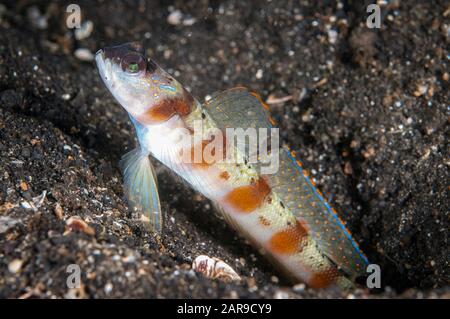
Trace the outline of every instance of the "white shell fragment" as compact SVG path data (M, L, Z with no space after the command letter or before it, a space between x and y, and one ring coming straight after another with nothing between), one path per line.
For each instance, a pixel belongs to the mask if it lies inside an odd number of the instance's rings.
M88 21L83 22L80 28L75 30L75 38L78 40L82 40L88 38L91 34L94 28L94 26L93 22L88 20Z
M93 61L94 59L94 55L89 49L85 48L79 48L75 50L74 54L76 58L82 61Z
M23 261L19 259L13 259L8 265L8 270L12 273L17 273L21 270L23 263Z
M45 189L41 194L41 195L35 197L30 201L25 200L20 203L21 207L25 208L26 209L37 211L38 209L43 203L46 197L47 192Z
M241 280L241 277L227 264L223 261L215 257L211 258L205 255L199 255L194 261L192 265L193 269L197 272L202 273L205 277L213 279L218 279L227 282L233 281L237 281Z
M73 231L79 231L83 232L88 235L93 236L95 235L95 229L91 227L82 219L78 216L72 216L66 220L66 230L64 234L65 235L66 235Z
M196 19L194 17L187 15L183 14L180 10L175 10L171 12L167 18L167 22L172 25L179 25L181 24L185 26L191 26L196 23Z
M175 11L171 12L167 18L167 22L172 25L178 25L181 23L183 16L182 12L179 10L173 10Z

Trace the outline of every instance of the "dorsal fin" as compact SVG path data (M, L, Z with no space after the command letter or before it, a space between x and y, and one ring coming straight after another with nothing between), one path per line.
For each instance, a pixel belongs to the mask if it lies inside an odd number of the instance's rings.
M258 94L250 91L243 87L236 87L220 92L214 93L211 99L204 103L203 107L218 127L225 133L227 128L248 130L250 128L256 129L258 141L256 146L251 149L245 140L238 140L237 143L244 142L244 145L237 145L238 149L245 150L244 154L249 158L259 158L260 150L258 148L262 146L269 149L272 148L270 136L270 129L274 128L275 121L271 118L268 107L262 100ZM265 131L262 135L258 129L264 129ZM262 154L267 154L267 150ZM278 143L274 146L278 147Z
M220 92L214 93L211 98L203 106L220 128L247 128L251 127L256 128L270 128L274 124L268 112L268 108L267 106L256 93L251 92L247 89L243 87L236 87Z

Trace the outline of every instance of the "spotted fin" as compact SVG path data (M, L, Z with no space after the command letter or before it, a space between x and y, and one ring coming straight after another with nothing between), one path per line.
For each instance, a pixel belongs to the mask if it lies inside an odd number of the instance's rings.
M279 169L277 173L267 176L270 185L286 207L304 224L324 255L332 261L339 268L350 277L355 277L365 273L365 267L368 263L367 259L335 211L328 203L321 192L316 188L312 180L309 178L300 161L296 160L294 153L282 148L280 151L280 158Z
M227 128L248 130L248 128L265 129L266 131L261 134L258 133L258 146L256 147L249 147L245 140L237 140L237 146L239 150L242 150L243 154L250 158L259 155L259 147L263 145L264 149L271 141L267 138L271 135L266 133L272 126L275 122L271 117L268 111L268 107L261 99L259 95L243 87L237 87L213 94L212 98L206 102L202 107L209 115L219 128L225 131ZM243 143L241 146L239 143Z
M137 148L123 156L120 165L124 179L124 189L129 205L132 210L145 216L149 219L150 227L157 232L162 232L163 221L159 198L156 177L154 169L149 157L149 154L141 150L141 148Z
M204 103L203 107L210 115L220 128L224 129L229 128L270 128L274 123L271 119L268 111L268 107L256 93L251 92L247 89L243 87L236 87L218 93L214 93L210 100Z

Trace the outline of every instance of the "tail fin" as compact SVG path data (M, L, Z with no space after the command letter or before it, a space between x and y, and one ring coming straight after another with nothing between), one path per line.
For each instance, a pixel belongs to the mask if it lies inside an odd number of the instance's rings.
M163 227L163 221L158 193L156 176L153 166L147 153L143 152L140 148L136 148L123 156L120 165L124 178L124 190L131 209L149 218L151 228L157 232L161 232Z

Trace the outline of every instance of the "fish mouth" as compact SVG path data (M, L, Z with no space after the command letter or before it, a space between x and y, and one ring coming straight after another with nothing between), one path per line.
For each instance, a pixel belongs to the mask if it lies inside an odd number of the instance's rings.
M95 56L97 57L98 56L102 56L100 57L104 58L104 50L103 49L99 49L96 53Z
M109 72L110 67L107 67L106 62L105 56L105 52L102 48L96 52L95 57L96 64L99 72L100 76L105 84L108 86L108 82L110 79L110 70Z
M97 66L106 64L105 63L105 53L103 49L101 49L97 51L95 55L95 59Z
M115 96L115 84L117 81L117 77L115 73L117 71L117 67L114 62L114 60L107 58L105 49L101 49L96 52L95 56L95 60L99 74L103 82L108 90Z

